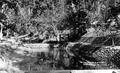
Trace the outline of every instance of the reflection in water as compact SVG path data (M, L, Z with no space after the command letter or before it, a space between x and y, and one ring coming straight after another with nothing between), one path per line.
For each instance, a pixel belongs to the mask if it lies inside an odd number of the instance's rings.
M116 70L117 71L109 70L72 70L71 73L120 73L120 71Z

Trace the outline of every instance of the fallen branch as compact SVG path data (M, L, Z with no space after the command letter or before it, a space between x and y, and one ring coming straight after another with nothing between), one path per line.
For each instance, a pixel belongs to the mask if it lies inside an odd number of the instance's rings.
M27 35L22 35L17 37L17 39L24 38L28 36L30 34L25 34Z

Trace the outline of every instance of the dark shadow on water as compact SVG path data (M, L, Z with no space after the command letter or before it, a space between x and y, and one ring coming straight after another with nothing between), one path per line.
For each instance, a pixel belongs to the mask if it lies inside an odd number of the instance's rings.
M98 60L92 56L93 53L100 49L100 47L95 47L91 45L85 45L79 44L75 44L70 51L74 54L74 58L73 56L70 60L70 64L71 63L68 69L72 69L70 70L74 69L78 70L87 69L93 69L96 68L91 66L87 65L89 66L84 65L84 62L88 62L86 61L93 62L98 62Z
M113 64L115 64L119 69L120 67L120 51L118 52L113 56L112 57L110 60L111 60Z

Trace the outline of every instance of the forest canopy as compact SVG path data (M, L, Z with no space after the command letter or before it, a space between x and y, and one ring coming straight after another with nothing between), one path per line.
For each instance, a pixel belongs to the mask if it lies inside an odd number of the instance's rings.
M3 35L6 37L15 36L19 36L29 34L28 37L36 37L36 36L40 39L50 39L59 40L59 35L63 34L67 34L72 37L67 38L70 39L76 38L75 36L79 36L77 38L80 39L80 37L86 33L87 33L86 29L88 29L92 27L96 29L101 28L106 30L110 28L111 26L111 22L115 21L117 24L115 27L115 29L119 29L119 16L118 18L119 12L119 0L63 0L65 1L61 0L1 0L0 3L0 22L4 25L3 30ZM71 40L74 41L76 40Z

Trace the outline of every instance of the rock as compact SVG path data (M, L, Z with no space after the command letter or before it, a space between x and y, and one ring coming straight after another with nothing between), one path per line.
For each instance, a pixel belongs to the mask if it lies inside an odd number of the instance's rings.
M0 69L2 69L6 68L8 64L6 63L8 62L3 61L0 57Z
M0 73L9 73L5 71L4 71L0 71Z
M88 33L96 31L94 30L96 29L92 27L88 29L87 30Z

